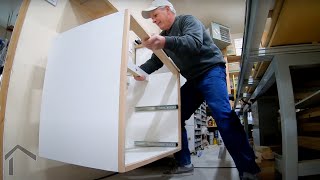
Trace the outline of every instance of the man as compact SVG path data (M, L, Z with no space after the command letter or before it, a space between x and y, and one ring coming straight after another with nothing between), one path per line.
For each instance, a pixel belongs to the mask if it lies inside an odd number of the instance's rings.
M193 172L193 166L190 159L190 153L188 146L187 133L185 127L185 123L199 106L205 100L211 110L225 145L232 157L237 167L240 177L244 179L248 177L255 178L255 174L261 171L255 162L255 156L253 151L249 145L247 137L238 117L230 107L227 89L225 63L221 52L213 42L200 21L191 15L186 15L176 16L174 6L166 0L155 0L148 9L142 11L142 15L145 19L149 18L163 31L158 35L153 35L148 39L143 40L143 45L152 50L163 49L179 68L181 73L187 80L187 81L181 88L182 149L174 155L178 165L179 166L166 173L175 174ZM140 66L143 70L149 74L163 66L163 63L153 54L151 58L145 63ZM135 77L136 80L141 81L145 79L143 76Z

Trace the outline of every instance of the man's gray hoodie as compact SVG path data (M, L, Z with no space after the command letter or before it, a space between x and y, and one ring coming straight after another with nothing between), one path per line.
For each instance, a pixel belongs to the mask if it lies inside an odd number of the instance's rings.
M189 15L181 15L176 17L172 27L168 30L163 31L159 34L165 37L165 43L164 50L169 57L170 57L180 70L181 75L185 77L188 81L196 78L202 75L208 71L213 67L218 64L225 63L221 52L215 44L209 35L206 31L204 26L198 19L193 16ZM149 74L157 70L163 66L163 64L156 55L152 54L151 58L145 63L140 66L143 70Z

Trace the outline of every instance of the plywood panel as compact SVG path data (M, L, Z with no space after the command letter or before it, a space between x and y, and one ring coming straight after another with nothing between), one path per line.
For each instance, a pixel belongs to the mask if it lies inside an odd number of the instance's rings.
M118 133L119 98L120 74L122 41L124 21L124 12L106 16L73 29L59 35L54 42L52 50L49 55L43 94L41 115L39 147L39 152L40 156L69 163L100 169L118 171L118 138L116 137ZM114 31L108 31L111 26Z
M8 93L8 89L11 75L11 70L18 43L18 42L23 24L30 2L30 0L24 0L22 4L19 11L19 15L16 22L14 31L11 40L10 44L8 48L6 60L4 69L2 75L1 85L0 102L0 106L1 110L0 115L0 156L3 161L4 157L4 140L3 136L4 134L5 114L7 97ZM0 169L0 180L2 180L4 176L4 162L3 164L1 160ZM3 32L5 35L5 28Z
M264 32L262 37L261 42L262 47L267 47L269 43L276 25L280 13L283 5L284 0L276 0L275 4L272 10L270 12L269 10L269 15L272 15L267 20Z
M105 0L71 0L71 2L77 7L75 8L79 8L80 12L82 12L82 14L87 14L91 19L92 20L102 17L106 15L114 13L118 11L109 1Z
M21 29L20 37L14 32L11 40L12 48L10 54L10 62L7 58L8 63L5 68L4 77L6 83L2 82L2 93L7 89L7 94L1 94L1 96L7 97L6 102L3 98L5 106L1 105L1 118L4 122L3 150L5 155L17 145L24 147L27 150L36 155L37 159L36 161L28 157L23 153L18 150L10 156L14 161L14 166L13 175L9 175L9 159L3 159L4 168L0 171L4 173L3 178L7 180L22 179L42 180L55 179L64 180L75 179L79 180L96 179L110 174L110 172L76 166L43 158L38 156L40 112L40 105L42 97L42 86L47 63L48 50L54 37L58 34L59 23L63 17L64 10L71 14L75 13L70 9L69 0L59 0L57 6L55 7L45 1L31 0L29 7L23 10L27 10L24 20L20 21L21 25L16 25L15 31ZM25 14L20 11L19 16ZM23 1L24 3L30 1Z
M320 150L320 138L318 137L311 137L303 136L299 136L298 139L298 145L305 148L317 150Z
M71 0L67 3L61 18L60 27L59 25L58 30L59 32L63 32L68 30L77 26L107 15L114 13L118 11L112 4L105 0Z
M47 63L47 57L49 48L53 39L59 33L89 21L90 17L84 12L79 11L75 12L75 8L69 0L59 0L58 5L55 7L45 1L31 0L25 21L21 23L21 37L12 42L17 48L16 53L11 53L11 65L6 67L5 71L7 75L6 79L7 83L8 93L0 94L8 97L6 102L4 98L3 104L8 106L1 106L1 118L5 124L4 141L4 155L18 144L22 146L37 156L37 161L26 158L23 153L17 153L13 154L14 159L14 176L8 175L9 164L7 159L3 161L4 166L3 170L5 179L31 179L35 180L56 179L76 179L80 180L85 179L96 179L110 173L108 172L95 169L86 168L49 160L38 156L38 145L40 104L42 91L42 84ZM91 58L86 62L87 68L91 67ZM89 45L82 38L79 38L84 45ZM81 76L89 72L81 71ZM109 42L105 42L104 46L100 47L106 47ZM58 65L64 66L64 62ZM8 78L10 74L12 79ZM158 156L160 158L165 156Z
M298 0L285 0L272 36L270 42L270 46L286 45L295 44L300 44L316 42L320 42L320 27L318 22L320 22L320 0L306 0L302 1Z

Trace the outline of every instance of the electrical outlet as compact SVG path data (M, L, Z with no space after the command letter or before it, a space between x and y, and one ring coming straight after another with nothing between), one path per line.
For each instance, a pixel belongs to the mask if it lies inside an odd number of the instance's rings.
M55 6L57 5L58 1L59 0L46 0L46 1Z

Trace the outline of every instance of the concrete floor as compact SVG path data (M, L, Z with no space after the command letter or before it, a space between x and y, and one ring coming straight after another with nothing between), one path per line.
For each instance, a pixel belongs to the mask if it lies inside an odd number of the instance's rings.
M191 157L195 168L193 175L187 175L166 176L162 174L168 167L168 158L159 161L151 164L131 171L126 173L112 175L98 180L130 180L134 179L157 180L213 180L238 180L239 178L238 172L228 152L223 151L223 148L219 148L222 146L215 145L211 145L203 150L202 153Z

